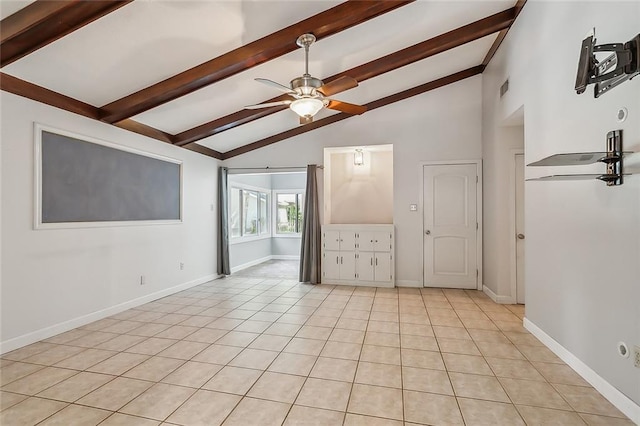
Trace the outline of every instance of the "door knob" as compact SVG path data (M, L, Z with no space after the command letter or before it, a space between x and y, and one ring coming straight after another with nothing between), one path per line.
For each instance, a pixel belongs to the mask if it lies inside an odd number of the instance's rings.
M430 230L426 230L425 233L426 235L430 235L431 233L431 231Z
M525 239L525 238L524 234L519 233L518 235L517 233L517 238L523 240L521 239Z

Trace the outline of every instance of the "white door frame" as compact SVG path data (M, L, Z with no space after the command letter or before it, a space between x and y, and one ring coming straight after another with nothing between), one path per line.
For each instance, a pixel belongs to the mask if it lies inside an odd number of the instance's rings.
M419 193L419 210L421 214L421 229L422 240L421 249L422 275L421 280L422 284L421 287L425 286L424 241L425 230L424 225L424 166L447 165L458 165L475 164L478 181L476 187L476 213L478 226L476 244L476 249L478 276L476 286L477 290L482 290L483 285L482 250L482 231L483 227L482 214L482 159L475 160L462 160L440 161L427 161L418 163L419 169L420 190Z
M517 276L516 241L516 172L516 155L520 154L524 155L524 149L519 148L517 149L511 149L509 155L510 162L509 169L509 218L510 248L510 279L511 283L510 287L511 301L508 303L517 303Z

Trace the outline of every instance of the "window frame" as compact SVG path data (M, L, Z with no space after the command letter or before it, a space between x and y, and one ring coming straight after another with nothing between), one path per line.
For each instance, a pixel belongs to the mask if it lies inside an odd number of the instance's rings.
M299 189L280 189L272 191L272 222L271 226L273 238L301 238L302 234L302 221L299 225L300 232L288 233L278 233L277 228L277 194L290 194L297 195L306 196L306 190L298 188ZM304 210L304 206L302 206L303 210L303 218L305 213Z
M258 187L239 183L234 183L228 187L228 200L231 200L231 192L235 189L240 190L240 210L239 214L240 228L241 236L231 236L231 202L228 203L228 214L229 244L231 245L271 238L272 236L271 215L270 203L272 205L272 198L271 189ZM244 210L244 191L257 193L257 227L257 234L253 234L245 235ZM267 205L266 213L267 217L264 222L268 227L267 232L262 232L260 228L260 198L262 194L266 195Z

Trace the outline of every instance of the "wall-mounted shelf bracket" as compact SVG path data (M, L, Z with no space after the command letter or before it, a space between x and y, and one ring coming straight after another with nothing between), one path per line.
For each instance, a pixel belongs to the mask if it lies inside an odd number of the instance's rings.
M606 164L606 170L605 174L583 174L561 175L553 175L536 178L526 179L530 180L579 180L598 179L604 181L609 186L615 186L622 185L624 175L622 170L623 164L623 157L631 152L622 151L622 130L614 130L607 133L606 147L606 151L598 152L556 154L535 162L528 164L528 166L554 166L585 165L600 162Z
M576 79L575 88L577 94L583 93L589 84L595 84L593 97L597 98L625 81L629 80L640 74L640 33L626 43L616 43L596 45L595 29L582 43ZM600 62L596 59L595 54L600 52L611 52L613 53Z

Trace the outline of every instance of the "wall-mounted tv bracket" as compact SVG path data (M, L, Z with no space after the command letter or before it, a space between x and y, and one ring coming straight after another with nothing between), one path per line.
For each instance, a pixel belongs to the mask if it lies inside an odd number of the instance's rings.
M617 186L623 184L623 156L632 153L622 151L622 130L614 130L607 133L606 151L602 152L571 153L563 154L556 154L545 158L536 162L528 164L528 166L552 166L585 165L600 162L606 165L606 174L587 174L555 175L545 176L537 178L527 179L528 180L579 180L598 179L606 182L607 186Z
M640 33L626 43L617 43L596 45L595 29L582 43L576 79L575 88L577 94L583 93L589 84L595 84L593 97L597 98L625 81L629 80L640 74ZM596 59L595 54L601 52L614 52L600 62Z

